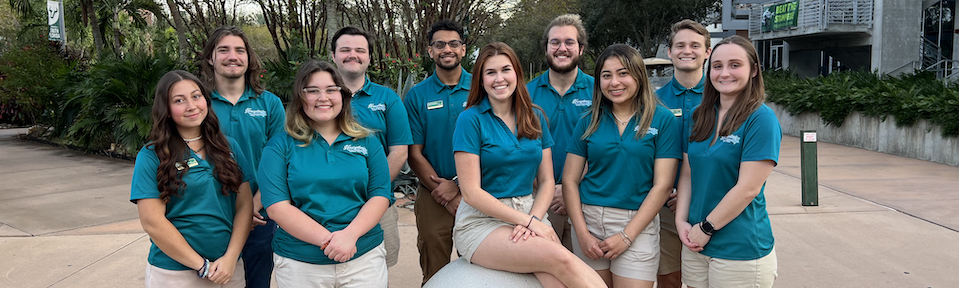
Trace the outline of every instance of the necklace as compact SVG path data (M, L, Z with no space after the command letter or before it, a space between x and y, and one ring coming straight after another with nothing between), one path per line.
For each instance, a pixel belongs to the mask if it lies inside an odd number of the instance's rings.
M616 114L611 112L611 113L620 125L625 125L629 122L627 121L633 117L631 116L625 121L621 120Z
M187 139L188 138L183 138L183 141L187 143L194 142L201 139L202 137L202 135L199 136L195 138L191 138Z

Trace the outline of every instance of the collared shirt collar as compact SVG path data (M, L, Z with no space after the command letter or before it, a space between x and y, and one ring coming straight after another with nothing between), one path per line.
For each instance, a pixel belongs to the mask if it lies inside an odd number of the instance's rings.
M453 89L455 91L461 89L469 91L470 86L469 79L467 79L468 72L463 68L461 66L461 75L459 80L457 84ZM448 86L440 81L439 77L434 73L431 77L434 83L434 87L437 93L438 93Z
M361 89L357 91L353 91L353 95L354 97L358 95L360 95L361 92L367 96L371 96L372 94L372 90L373 82L371 82L368 75L365 76L364 84Z
M704 85L706 78L705 71L703 76L697 85L692 88L687 88L681 85L675 77L674 74L672 81L668 84L672 86L672 90L675 96L679 96L680 95L687 90L691 90L695 93L702 94L703 92Z
M584 89L588 87L589 81L587 78L588 75L584 72L581 69L577 68L577 75L571 88L580 89ZM547 70L542 76L538 81L540 82L535 85L542 87L550 87L549 78L549 74L551 70Z
M488 98L484 98L476 106L480 113L485 113L492 110L491 103L490 103Z
M254 99L258 96L250 86L246 86L244 91L240 98L236 102L239 103L249 99ZM222 101L228 102L230 102L217 91L219 90L213 90L211 93L212 97L218 99Z

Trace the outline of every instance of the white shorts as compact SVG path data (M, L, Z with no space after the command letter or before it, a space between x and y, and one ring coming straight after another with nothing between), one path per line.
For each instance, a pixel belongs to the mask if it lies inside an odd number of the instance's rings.
M274 269L277 283L279 287L332 287L353 288L388 287L388 272L385 258L386 254L385 245L381 244L359 257L344 263L320 265L303 262L280 256L274 253Z
M775 249L765 256L754 260L731 260L709 257L697 252L693 252L683 245L682 256L682 281L691 287L716 288L734 287L739 288L765 288L772 287L775 280L778 276L778 266Z
M455 224L453 231L454 246L463 259L470 261L473 254L485 238L496 229L500 227L513 227L513 224L485 214L469 205L463 200L457 210ZM497 199L502 203L522 213L529 214L534 201L532 195L507 198L501 198ZM547 219L540 220L548 225L551 225Z
M246 286L244 264L241 258L237 263L233 274L230 280L224 285L217 284L211 281L207 278L198 278L196 270L169 270L157 267L150 264L146 265L145 280L145 288L175 287L190 287L213 288L242 288Z
M659 228L659 216L657 215L632 242L631 246L622 254L612 260L602 258L595 260L586 257L579 245L576 229L572 234L573 252L594 270L609 270L614 274L621 277L649 281L656 281L660 263ZM617 240L621 240L620 232L624 230L629 221L634 217L638 210L628 210L616 208L597 206L582 204L583 212L587 228L592 235L602 241L613 236Z

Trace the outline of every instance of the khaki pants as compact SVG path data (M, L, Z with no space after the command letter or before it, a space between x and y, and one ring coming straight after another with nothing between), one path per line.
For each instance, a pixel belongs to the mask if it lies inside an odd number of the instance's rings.
M398 230L398 211L395 205L390 205L384 214L379 223L383 231L384 243L383 241L386 251L386 257L387 267L391 267L397 263L400 246L400 240Z
M572 228L569 219L568 215L563 215L557 214L550 210L549 210L547 214L549 222L551 223L554 230L563 246L572 252Z
M424 276L422 283L425 284L430 278L450 261L453 246L452 235L455 217L447 211L445 207L436 202L427 188L421 184L418 187L416 202L414 202L414 211L418 233L417 240L417 246L420 256L420 265Z
M676 226L674 213L667 207L663 207L659 213L660 219L660 252L661 256L658 275L667 275L681 270L682 258L682 250L683 244L679 238Z

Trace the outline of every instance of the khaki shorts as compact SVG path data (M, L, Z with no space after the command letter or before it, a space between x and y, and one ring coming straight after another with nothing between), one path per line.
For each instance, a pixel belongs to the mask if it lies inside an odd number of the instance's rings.
M595 260L586 257L580 246L575 227L572 234L573 252L594 270L609 270L614 274L621 277L649 281L656 281L660 261L659 250L659 218L658 214L633 241L631 246L622 254L612 260L602 258ZM638 211L582 204L582 208L587 228L592 235L601 240L613 237L618 241L622 240L619 234Z
M213 282L206 278L198 278L196 270L169 270L157 267L150 264L146 265L145 280L145 288L175 287L227 288L241 288L246 286L244 264L241 258L237 263L233 274L230 280L224 285L220 285Z
M767 255L755 260L729 260L709 257L697 252L693 252L684 246L682 250L682 281L690 287L711 288L724 288L728 287L743 288L765 288L772 287L774 282L778 275L777 271L778 267L775 248Z
M661 255L658 275L666 275L681 271L682 249L683 245L679 237L675 223L675 215L667 207L663 207L660 212L660 253Z
M302 262L274 254L275 275L278 287L316 287L331 288L335 287L352 288L388 287L388 271L385 260L386 251L382 243L376 247L363 255L347 262L336 264L319 265Z
M500 227L513 227L514 224L489 216L462 201L457 210L455 224L453 231L453 237L454 245L461 257L469 261L476 250L485 238L494 230ZM502 203L518 211L529 214L534 201L532 195L516 197L496 199ZM551 225L547 219L541 219L545 224Z

